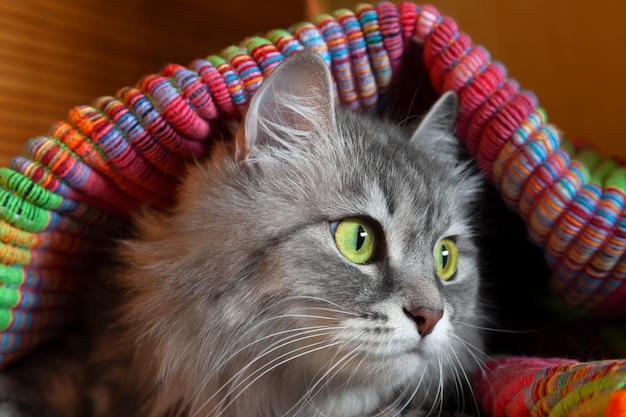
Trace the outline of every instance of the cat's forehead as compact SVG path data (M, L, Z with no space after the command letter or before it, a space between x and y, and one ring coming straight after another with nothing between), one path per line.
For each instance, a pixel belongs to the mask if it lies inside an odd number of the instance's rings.
M461 219L466 202L457 195L460 188L468 188L463 179L455 176L451 169L423 148L418 147L392 125L350 115L344 117L339 124L339 131L318 138L315 133L306 139L306 146L295 146L289 149L274 147L260 149L254 159L249 160L249 170L244 166L233 166L235 185L226 189L242 191L242 207L247 206L241 217L259 219L269 215L268 224L280 223L283 227L316 219L336 220L352 216L370 217L385 228L401 230L405 233L421 233L444 234Z
M334 208L339 214L358 214L370 217L389 226L403 227L407 230L414 229L424 232L430 231L442 233L442 229L453 228L461 203L454 195L454 182L437 162L415 149L401 138L383 141L376 137L370 138L364 137L359 145L359 149L352 148L347 151L345 163L338 167L335 173L335 183L339 193L332 200L340 202Z

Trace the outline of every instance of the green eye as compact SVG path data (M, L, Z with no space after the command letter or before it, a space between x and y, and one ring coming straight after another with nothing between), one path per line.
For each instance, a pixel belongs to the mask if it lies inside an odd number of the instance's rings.
M331 222L330 226L337 247L343 256L350 261L357 264L365 264L371 261L375 254L377 241L374 230L365 222L359 219L350 218L335 222Z
M457 269L459 256L458 253L458 249L455 243L452 239L447 238L439 241L436 246L434 252L434 256L437 276L444 281L450 280L454 275Z

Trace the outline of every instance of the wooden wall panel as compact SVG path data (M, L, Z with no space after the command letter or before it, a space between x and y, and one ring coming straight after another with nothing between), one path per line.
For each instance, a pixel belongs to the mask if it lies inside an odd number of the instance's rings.
M0 166L6 166L12 157L21 153L24 143L29 137L43 135L56 120L65 119L68 110L75 105L90 103L96 97L113 94L121 87L134 84L142 75L159 71L167 62L175 62L185 65L253 34L289 25L306 17L304 1L265 0L261 2L246 0L215 1L211 0L58 0L0 0Z
M626 106L626 77L623 72L626 67L626 23L626 1L598 0L591 3L581 0L536 0L514 1L492 0L461 1L457 0L432 0L427 2L434 5L443 13L452 16L463 30L471 36L475 43L484 45L495 59L505 64L511 77L517 79L523 88L531 90L538 96L540 104L546 109L550 120L572 138L583 138L598 146L604 153L626 157L626 134L623 123ZM333 10L340 7L352 7L360 1L342 0L311 0L313 12Z

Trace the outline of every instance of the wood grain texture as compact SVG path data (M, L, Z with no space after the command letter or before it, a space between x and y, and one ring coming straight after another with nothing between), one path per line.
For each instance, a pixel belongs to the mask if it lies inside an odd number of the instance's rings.
M65 119L68 111L75 105L87 104L102 95L113 95L119 88L135 84L141 76L161 70L166 63L174 62L186 65L196 58L204 57L253 34L287 26L305 18L305 1L266 0L262 3L247 0L213 1L179 0L175 2L162 0L67 0L60 1L38 0L0 0L0 166L7 166L13 157L21 153L25 142L30 137L44 135L55 121Z

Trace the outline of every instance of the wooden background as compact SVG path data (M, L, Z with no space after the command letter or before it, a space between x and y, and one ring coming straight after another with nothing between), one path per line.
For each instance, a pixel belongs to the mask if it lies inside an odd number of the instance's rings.
M65 119L68 111L75 105L87 104L99 96L114 95L119 88L135 84L141 76L160 71L169 61L186 65L195 59L204 57L255 33L288 26L305 18L304 2L277 0L258 2L241 0L0 0L0 166L7 166L13 156L20 154L27 139L33 136L45 135L49 127L58 120Z
M114 94L118 88L133 84L143 75L158 71L168 62L188 63L239 41L246 36L279 27L283 28L318 13L356 5L356 1L326 0L266 0L262 2L247 0L179 0L175 2L163 0L0 0L0 167L9 164L11 158L20 153L28 137L43 135L56 120L64 119L71 106L88 103L98 96ZM626 90L624 42L626 38L626 1L598 0L591 5L581 0L526 0L522 2L495 0L468 1L432 0L432 4L455 19L462 30L470 34L475 43L482 44L491 52L493 59L504 63L523 88L533 90L552 121L570 137L587 139L607 154L616 154L626 158L626 143L623 126Z

